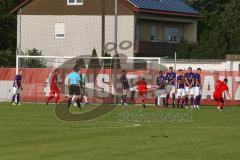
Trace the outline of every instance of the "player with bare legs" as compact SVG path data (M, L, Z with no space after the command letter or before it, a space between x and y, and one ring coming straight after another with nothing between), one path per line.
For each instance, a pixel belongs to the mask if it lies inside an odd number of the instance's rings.
M222 80L224 81L218 80L217 79L217 84L215 88L215 91L213 95L214 99L216 102L219 110L220 110L221 112L224 107L224 99L222 95L225 90L227 95L227 96L231 98L229 99L232 99L230 95L228 86L227 85L228 80L226 79Z
M186 81L185 90L185 95L186 93L185 100L185 105L187 110L188 108L189 103L188 102L190 97L191 103L191 108L193 108L194 102L194 86L193 88L194 82L194 73L192 71L192 67L190 67L189 66L188 71L185 75L184 78L185 76L185 83Z
M22 81L23 71L19 71L19 74L16 75L14 79L13 88L13 90L12 103L10 104L15 105L22 105L20 104L21 96L21 91L23 90L22 85ZM17 97L17 101L15 104L15 100Z
M169 70L167 74L166 73L166 77L167 83L168 83L166 87L168 88L166 89L167 91L166 104L168 108L169 102L169 98L172 97L172 107L175 108L175 97L176 89L175 84L176 86L175 82L176 84L176 74L173 70L173 67L169 67Z
M146 108L145 101L146 103L147 91L147 84L145 80L145 78L140 78L138 82L137 81L137 86L140 99L141 97L143 107Z
M59 73L59 69L55 69L57 70L54 70L52 77L49 79L51 79L50 82L50 94L48 98L46 100L46 105L50 104L49 103L49 101L50 101L55 97L56 97L55 102L56 105L59 101L60 99L60 92L58 80L58 76L60 72Z
M178 72L177 81L177 108L178 108L180 107L180 103L182 99L181 108L184 108L185 90L185 79L183 74L183 70L181 68Z

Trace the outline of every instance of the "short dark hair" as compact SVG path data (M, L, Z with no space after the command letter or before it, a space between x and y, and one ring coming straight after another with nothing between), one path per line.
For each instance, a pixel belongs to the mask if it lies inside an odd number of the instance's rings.
M60 71L58 68L53 71L55 72Z
M188 67L188 69L192 69L192 67Z
M202 69L201 68L197 68L197 71L202 71Z
M226 78L222 81L226 83L228 82L228 79Z
M173 67L169 67L169 71L171 68L173 71Z
M80 69L80 67L78 66L74 66L73 70L76 72L78 72Z
M179 69L178 72L183 71L182 69Z

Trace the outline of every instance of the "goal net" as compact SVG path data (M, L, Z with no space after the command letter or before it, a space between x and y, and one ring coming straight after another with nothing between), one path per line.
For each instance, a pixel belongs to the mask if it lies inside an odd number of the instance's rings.
M23 88L24 88L22 97L23 101L32 102L44 102L50 91L50 86L52 74L54 70L59 69L60 73L57 81L64 85L61 86L61 97L63 101L67 96L69 91L67 85L66 76L72 71L73 67L78 66L80 69L79 73L85 75L86 79L86 87L88 95L89 101L92 103L96 103L100 102L107 103L118 103L119 99L122 94L122 85L120 79L122 70L125 70L130 83L131 81L135 83L141 77L146 78L149 88L152 88L155 83L155 79L158 73L158 70L168 70L165 66L161 65L161 58L133 57L88 57L84 56L78 57L66 57L44 56L17 56L17 66L16 71L22 70L24 74L23 79ZM153 91L148 93L153 95ZM148 96L152 98L152 95Z

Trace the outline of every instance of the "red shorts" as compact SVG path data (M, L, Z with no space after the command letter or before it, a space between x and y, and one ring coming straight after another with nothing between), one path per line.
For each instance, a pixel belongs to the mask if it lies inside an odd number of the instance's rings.
M50 88L50 94L52 95L56 94L60 94L60 92L59 88Z
M224 106L224 101L223 97L214 96L214 99L219 107L222 109Z
M139 90L138 94L139 92L139 96L144 97L146 97L147 93L147 91L145 90Z

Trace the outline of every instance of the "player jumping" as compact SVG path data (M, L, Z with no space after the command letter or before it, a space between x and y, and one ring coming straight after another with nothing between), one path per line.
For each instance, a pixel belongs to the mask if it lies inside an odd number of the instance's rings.
M167 91L166 104L167 108L169 104L169 99L171 95L172 97L172 107L175 108L175 95L176 89L175 85L176 81L176 74L173 70L173 67L169 67L169 71L166 75L166 79L168 84L167 87Z
M49 103L49 101L50 101L55 97L56 97L55 102L56 105L59 101L60 99L60 92L59 85L60 85L58 81L59 69L58 69L54 70L54 71L50 81L50 92L49 96L46 100L46 105L50 104Z
M177 81L177 108L181 107L180 106L180 101L182 100L181 108L184 108L185 90L185 79L183 75L183 71L181 68L178 72Z
M23 72L21 71L19 71L19 74L15 76L13 86L13 90L12 103L10 104L15 105L22 105L20 104L21 94L22 89L23 91L22 84L22 80ZM17 101L15 104L15 100L17 96Z
M213 95L214 99L217 102L218 108L221 112L224 107L224 100L222 96L223 92L226 91L228 98L229 96L231 100L232 99L230 95L228 86L227 85L228 80L226 79L222 80L224 81L218 80L217 79L217 84L215 88L215 91Z
M194 82L194 73L192 71L192 67L190 67L189 66L188 71L185 75L185 80L186 84L185 89L186 96L185 97L185 101L186 109L188 109L188 101L190 95L191 103L191 108L193 108L194 102L194 86L193 88Z

